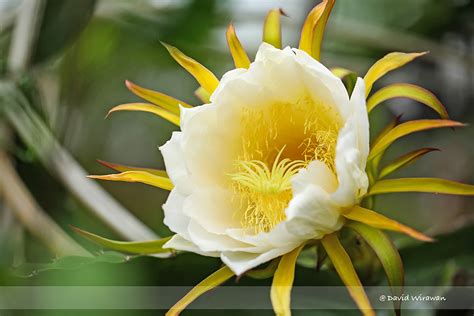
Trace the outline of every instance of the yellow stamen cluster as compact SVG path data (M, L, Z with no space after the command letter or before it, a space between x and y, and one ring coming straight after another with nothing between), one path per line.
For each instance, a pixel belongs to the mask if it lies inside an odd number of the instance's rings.
M241 217L242 227L254 229L255 233L266 232L285 219L285 210L292 197L291 178L309 163L314 160L318 160L326 164L331 171L335 172L334 160L337 135L342 124L339 114L332 108L326 105L315 102L309 98L304 98L293 104L278 103L255 109L247 107L242 111L241 122L242 129L241 136L241 153L235 164L235 172L230 174L231 184L234 191L234 196L240 199L243 211L235 214Z

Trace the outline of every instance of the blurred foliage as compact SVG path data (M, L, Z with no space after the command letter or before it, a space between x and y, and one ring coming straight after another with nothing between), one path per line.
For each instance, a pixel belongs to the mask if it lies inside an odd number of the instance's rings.
M48 0L45 5L43 18L39 32L35 51L33 55L33 62L35 63L43 61L55 54L61 49L75 40L77 36L84 28L92 16L96 2L96 0L66 1L57 0Z

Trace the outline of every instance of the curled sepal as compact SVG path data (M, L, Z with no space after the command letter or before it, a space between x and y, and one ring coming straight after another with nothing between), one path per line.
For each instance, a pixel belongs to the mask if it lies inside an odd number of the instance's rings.
M126 86L131 92L140 97L169 111L177 115L181 114L180 113L179 106L180 105L184 107L191 108L192 106L183 101L177 99L162 93L153 90L147 89L135 84L130 81L126 80L125 82Z
M227 42L236 68L249 68L250 64L250 60L242 45L237 36L233 24L229 24L227 29L226 36Z
M436 148L422 148L417 150L410 152L398 158L394 161L383 168L380 172L378 178L381 179L403 167L407 166L412 163L419 159L428 153L435 151L440 151Z
M202 281L189 292L170 309L166 314L166 316L175 316L177 315L196 299L203 294L216 287L223 283L235 275L227 266L225 266L215 272Z
M94 179L113 181L131 182L135 182L147 184L153 186L170 191L173 189L173 185L170 179L166 177L158 176L154 174L143 171L128 171L117 174L101 175L91 175L87 177Z
M403 264L399 252L392 242L385 233L380 230L361 223L351 221L346 226L357 232L369 245L372 248L379 259L386 274L393 296L399 296L403 293L404 279L404 273ZM395 299L394 304L398 316L400 313L400 301Z
M134 171L142 171L150 173L161 177L165 177L168 178L166 171L149 168L134 167L130 166L122 165L114 163L112 163L100 160L97 160L100 164L108 168L119 172Z
M194 92L195 96L205 104L206 104L210 102L210 93L209 93L202 87L198 87Z
M245 276L247 276L254 279L266 279L271 277L274 275L279 263L280 259L278 258L273 260L264 268L260 269L255 269L245 272Z
M274 276L271 289L271 299L273 308L276 315L283 316L291 315L290 303L291 299L291 290L293 285L296 262L297 258L304 246L304 244L301 245L290 252L282 256Z
M368 96L370 92L375 81L376 81L387 73L391 71L401 67L418 57L425 55L428 52L415 53L411 53L393 52L386 55L371 66L364 78L365 83L366 87L366 96Z
M372 186L367 194L372 195L388 193L409 192L439 193L443 194L464 195L470 196L474 195L474 185L466 184L444 179L434 178L400 178L398 179L390 179L378 181Z
M263 35L263 41L272 45L277 48L281 48L282 44L281 35L281 15L286 15L282 10L278 8L279 9L274 9L270 10L266 17L264 24Z
M317 60L320 60L322 42L324 35L325 27L331 11L334 5L335 0L324 0L310 11L303 25L299 46L300 49L305 51Z
M211 71L195 60L189 57L173 46L162 42L162 43L176 62L177 62L194 77L203 88L210 94L212 94L218 85L219 81L216 77Z
M164 248L163 247L164 244L172 238L168 237L156 240L144 241L130 242L118 241L105 238L81 229L75 227L71 227L75 232L89 240L105 248L121 252L129 253L134 254L155 254L168 252L172 252L172 249Z
M403 123L396 126L390 130L382 137L375 142L369 154L368 159L371 160L382 152L395 141L400 138L415 132L432 129L447 127L457 127L464 126L464 124L455 121L447 120L432 120L427 119L423 120L414 120Z
M396 83L382 88L373 94L367 101L367 109L369 113L378 105L390 99L397 98L408 98L419 102L431 108L439 114L442 119L448 119L449 117L446 109L439 99L434 94L427 90L416 85L405 83Z
M367 225L381 229L389 230L398 232L403 233L415 239L428 242L432 242L434 240L432 238L421 233L411 228L371 210L358 206L354 206L342 215L351 220L363 223Z
M349 256L341 244L335 232L331 234L327 235L321 240L323 246L335 269L343 282L346 286L351 296L364 315L369 316L375 315L375 314L362 285L359 279Z
M144 103L127 103L129 104L124 104L116 106L110 109L107 115L108 116L114 112L121 111L140 111L145 112L152 113L176 125L176 126L180 126L180 120L179 116L173 113L158 106L152 104Z

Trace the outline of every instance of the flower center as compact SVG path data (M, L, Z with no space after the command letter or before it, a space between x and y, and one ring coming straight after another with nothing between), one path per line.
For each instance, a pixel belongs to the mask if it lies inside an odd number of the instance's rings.
M342 121L338 113L332 108L323 104L317 103L308 98L304 98L293 104L281 103L273 104L256 109L250 108L244 108L241 118L241 153L235 163L235 172L230 174L231 184L235 197L239 199L243 211L236 212L235 216L241 216L242 227L253 229L255 233L267 232L279 223L285 219L285 210L293 195L291 184L291 179L300 169L306 167L312 160L318 160L326 164L331 171L335 172L334 158L338 131L342 125Z

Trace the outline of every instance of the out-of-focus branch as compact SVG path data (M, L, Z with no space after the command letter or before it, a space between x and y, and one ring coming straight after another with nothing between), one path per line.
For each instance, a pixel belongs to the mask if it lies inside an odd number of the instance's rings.
M24 0L21 7L15 22L15 27L13 31L12 41L11 41L7 67L10 73L15 74L25 71L28 67L38 34L39 27L42 19L45 2L44 0Z
M3 110L9 122L27 145L34 150L45 167L53 174L82 202L98 217L122 237L129 240L147 240L159 238L150 229L131 214L118 203L104 190L97 184L86 178L86 173L82 168L66 150L62 148L46 125L31 108L29 102L17 88L13 82L0 82L0 110ZM34 49L44 10L45 0L25 0L16 20L8 62L8 69L13 78L28 70L31 55Z
M0 186L0 251L2 255L0 257L0 264L13 264L14 267L24 263L25 259L24 238L24 231L22 227L14 217L13 213L9 207L2 201L2 192Z
M70 237L38 206L18 175L12 163L4 151L0 151L0 171L2 175L0 178L0 185L5 203L14 214L20 223L28 229L30 233L36 237L55 254L59 256L68 255L73 255L90 256L90 254L79 245Z
M113 199L104 189L94 182L86 178L87 174L68 152L59 144L45 124L30 107L28 102L22 93L10 82L0 82L0 96L3 100L3 110L7 119L12 125L26 144L33 150L46 168L53 174L83 203L98 217L122 237L128 240L148 240L159 239L157 235Z
M407 49L415 51L432 51L428 58L439 60L443 60L450 59L455 61L464 67L471 70L474 68L474 60L471 55L462 52L446 45L443 45L424 37L418 35L389 29L379 25L372 25L367 23L347 19L339 19L332 29L328 29L327 38L334 37L349 43L353 42L359 45L365 45L390 51L406 51Z

